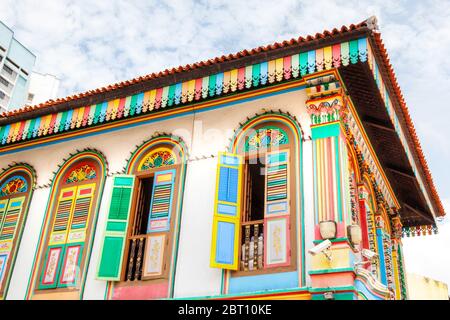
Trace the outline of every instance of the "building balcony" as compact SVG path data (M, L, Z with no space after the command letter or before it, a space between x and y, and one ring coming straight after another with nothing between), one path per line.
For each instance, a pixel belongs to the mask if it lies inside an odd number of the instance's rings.
M18 73L15 71L10 67L5 64L0 72L0 76L1 75L7 80L12 83L15 83Z
M11 96L11 93L13 89L14 85L5 79L4 77L0 76L0 88L3 92L9 96Z

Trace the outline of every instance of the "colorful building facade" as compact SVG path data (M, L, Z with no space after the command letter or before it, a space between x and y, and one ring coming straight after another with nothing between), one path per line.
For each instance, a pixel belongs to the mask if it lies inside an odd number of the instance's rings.
M0 296L4 299L167 299L408 299L401 237L437 233L436 219L445 215L378 30L375 17L359 24L284 42L165 71L39 105L5 113L0 118L0 256Z

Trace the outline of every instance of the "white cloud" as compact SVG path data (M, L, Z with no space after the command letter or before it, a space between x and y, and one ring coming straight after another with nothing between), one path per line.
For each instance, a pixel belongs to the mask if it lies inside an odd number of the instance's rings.
M439 232L437 235L415 237L403 239L404 249L404 256L407 273L408 272L414 273L429 277L436 280L442 281L448 284L450 290L450 272L449 268L450 264L450 251L447 249L450 242L450 219L447 217L443 222L438 224ZM450 209L450 198L448 198L443 200L444 205L447 213Z

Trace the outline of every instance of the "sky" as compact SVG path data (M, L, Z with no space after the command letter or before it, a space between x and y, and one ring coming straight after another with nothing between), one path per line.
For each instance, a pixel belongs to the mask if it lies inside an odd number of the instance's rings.
M450 64L448 60L450 49L450 0L390 1L382 0L292 1L288 0L266 1L257 0L179 1L118 0L112 1L72 0L0 0L0 20L14 30L16 38L37 55L36 71L53 74L61 80L60 97L178 66L268 44L360 22L373 15L377 16L381 33L413 120L436 185L447 212L450 208L450 141L449 108L447 104L450 99ZM414 238L404 240L407 271L421 274L450 284L450 224L447 219L439 225L441 232L437 235Z

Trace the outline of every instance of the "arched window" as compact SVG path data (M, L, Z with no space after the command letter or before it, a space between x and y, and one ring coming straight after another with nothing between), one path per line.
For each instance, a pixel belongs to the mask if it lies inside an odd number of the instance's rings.
M141 298L162 298L170 296L170 284L173 280L173 275L176 252L177 227L179 223L182 194L185 171L185 151L183 145L179 141L166 137L160 137L147 142L136 151L131 158L126 169L127 175L118 175L114 177L114 184L102 254L98 271L97 279L120 281L114 285L116 292L123 288L129 288L139 283L149 286L156 284L154 289L148 288L149 295ZM122 232L119 237L117 231ZM114 292L112 298L115 298Z
M217 175L217 189L214 220L211 259L211 266L235 271L232 276L249 275L290 271L297 270L297 256L302 254L297 247L297 223L300 218L299 212L301 192L300 161L299 153L301 142L292 126L286 121L273 121L269 118L265 121L261 120L251 125L251 122L238 133L231 149L233 153L220 153Z
M19 165L10 168L0 175L0 299L4 298L6 295L15 260L16 254L20 241L24 223L25 223L28 207L31 197L34 184L34 175L31 167L23 165Z
M54 289L58 289L58 294L71 293L70 298L80 298L84 285L93 237L93 230L95 230L95 223L106 173L104 158L96 152L86 151L73 156L60 168L54 180L51 193L38 254L37 267L37 284L33 293L35 295L52 293Z

